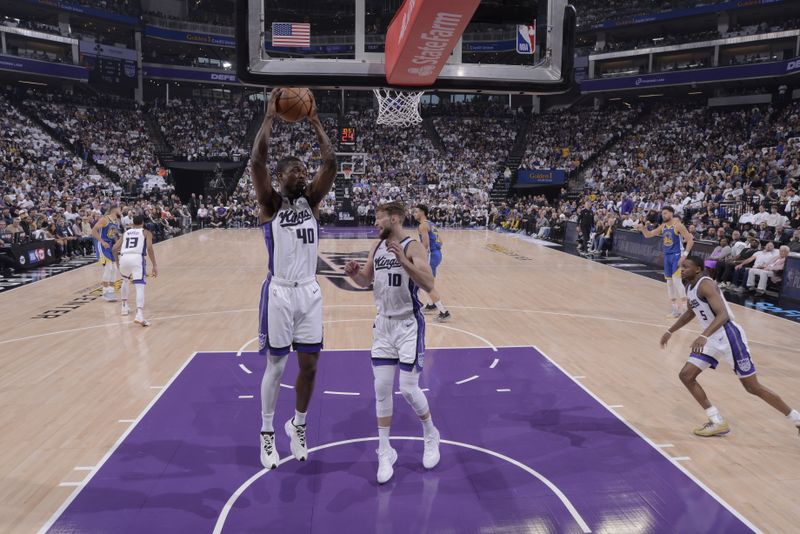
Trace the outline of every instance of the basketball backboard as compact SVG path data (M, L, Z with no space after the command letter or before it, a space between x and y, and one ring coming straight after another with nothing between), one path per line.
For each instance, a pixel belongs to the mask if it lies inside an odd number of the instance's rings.
M248 83L270 86L299 86L334 89L344 88L407 87L390 84L386 79L385 46L387 28L403 4L401 0L237 0L237 50L239 78ZM551 94L566 91L572 82L575 12L566 0L482 0L436 80L429 88L437 91L529 94ZM412 3L433 2L438 0L405 0Z

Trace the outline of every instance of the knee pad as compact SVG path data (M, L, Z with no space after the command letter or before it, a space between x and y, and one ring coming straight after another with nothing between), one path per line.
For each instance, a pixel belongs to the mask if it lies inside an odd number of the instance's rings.
M376 412L376 416L379 418L392 416L393 411L393 399L392 390L394 375L394 366L373 366Z
M413 372L401 371L399 380L401 393L405 399L411 406L417 415L421 416L429 412L429 407L427 399L425 395L421 390L419 386L419 373Z

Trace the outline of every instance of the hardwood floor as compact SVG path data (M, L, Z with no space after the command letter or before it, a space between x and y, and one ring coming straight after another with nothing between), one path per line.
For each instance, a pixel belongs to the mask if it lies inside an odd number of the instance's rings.
M161 275L147 281L146 314L153 326L144 329L119 315L119 307L96 297L101 268L90 266L0 294L0 468L0 531L29 532L39 529L88 473L77 468L95 466L193 352L255 350L259 288L266 271L266 251L259 231L203 230L159 244L156 250ZM674 336L665 352L658 347L659 336L670 323L664 284L520 240L513 236L480 231L444 231L444 260L436 283L454 318L449 324L428 323L428 347L535 345L608 404L656 444L673 444L666 452L675 457L689 457L682 465L765 532L790 532L800 523L800 437L783 416L758 399L747 395L725 363L699 379L734 429L726 438L704 440L690 434L705 416L677 378L697 329L694 324ZM800 328L792 322L735 305L736 320L745 328L761 381L782 395L791 406L800 407ZM371 292L345 290L349 283L338 277L321 277L325 306L325 347L331 349L368 348L372 342L369 324L375 314ZM334 270L348 254L366 252L374 241L363 239L324 239L320 245L322 262Z

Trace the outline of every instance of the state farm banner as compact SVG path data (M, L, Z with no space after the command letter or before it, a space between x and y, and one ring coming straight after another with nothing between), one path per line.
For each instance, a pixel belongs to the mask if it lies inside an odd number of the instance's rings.
M479 5L481 0L406 0L396 14L387 31L385 45L386 78L392 85L409 86L426 86L434 83Z

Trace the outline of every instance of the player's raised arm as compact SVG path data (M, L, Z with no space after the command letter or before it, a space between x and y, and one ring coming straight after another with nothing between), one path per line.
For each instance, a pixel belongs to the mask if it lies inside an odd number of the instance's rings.
M306 196L312 208L316 208L330 191L333 186L336 174L336 158L333 146L318 116L315 101L313 104L308 119L317 136L321 151L322 163L314 179L310 185Z
M367 287L374 282L374 257L375 247L369 255L365 265L362 267L356 260L351 260L345 267L345 272L355 283L361 287Z
M152 265L152 273L153 277L157 277L158 271L155 255L153 243L153 237L150 231L145 229L143 232L146 240L146 246L147 254L149 258Z
M426 292L430 292L434 287L434 277L425 252L418 242L412 241L404 252L400 244L396 242L387 243L387 249L395 255L412 280L421 288Z
M251 173L257 200L259 204L261 221L270 219L274 216L280 205L280 198L273 188L268 166L268 159L269 145L273 121L276 114L276 104L280 89L274 89L270 95L264 120L256 136L251 155Z

